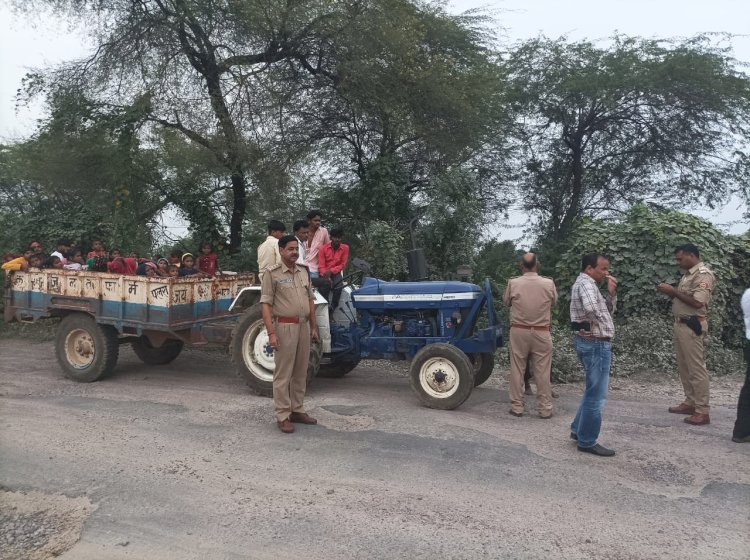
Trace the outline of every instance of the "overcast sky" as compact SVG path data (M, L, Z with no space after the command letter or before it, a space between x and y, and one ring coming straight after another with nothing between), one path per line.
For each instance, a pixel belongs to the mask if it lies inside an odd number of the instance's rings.
M501 38L513 42L544 34L551 38L566 35L572 39L600 39L609 37L616 32L646 37L684 37L703 32L727 32L737 36L731 41L736 58L750 64L750 0L511 0L499 1L454 0L448 4L450 9L459 12L475 8L485 8L495 17ZM35 121L42 115L40 105L16 110L15 94L25 73L34 68L81 56L86 53L87 48L81 33L50 17L38 16L31 22L14 16L6 6L7 2L0 4L0 140L6 141L27 136L34 130ZM714 222L727 225L739 219L745 207L734 201L720 212L709 212L693 209L696 213L711 218ZM732 226L730 231L741 232L749 226L745 223ZM513 237L519 229L508 229L502 237Z

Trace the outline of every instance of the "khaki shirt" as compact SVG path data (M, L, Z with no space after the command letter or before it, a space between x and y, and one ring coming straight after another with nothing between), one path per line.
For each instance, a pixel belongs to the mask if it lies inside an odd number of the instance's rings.
M260 302L270 304L272 308L272 316L277 317L299 317L308 318L310 310L310 299L314 298L308 272L305 267L295 263L291 269L282 263L274 266L267 270L261 281L261 295Z
M263 243L259 246L257 251L259 272L261 279L265 271L273 266L282 263L278 243L278 239L270 235L269 235Z
M505 305L511 308L512 322L530 326L547 326L551 324L551 309L557 302L557 294L555 285L552 279L538 275L536 272L526 272L522 276L509 279L503 298Z
M699 262L685 273L680 280L676 291L686 293L704 305L697 309L683 302L676 297L672 298L672 309L674 317L678 317L694 315L706 316L708 311L708 304L710 300L711 294L715 286L715 275L703 262Z

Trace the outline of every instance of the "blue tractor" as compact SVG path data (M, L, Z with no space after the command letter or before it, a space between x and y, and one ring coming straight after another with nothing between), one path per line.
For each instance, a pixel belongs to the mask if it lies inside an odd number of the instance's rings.
M440 409L453 409L461 405L470 395L474 387L484 383L493 371L495 350L503 344L503 331L494 309L490 281L486 280L483 287L466 282L447 281L388 282L356 274L346 278L338 307L330 314L326 299L316 294L316 315L322 342L312 348L308 377L342 377L354 369L362 359L410 360L410 385L424 406ZM270 395L274 363L273 356L262 321L257 295L258 287L250 287L239 294L234 304L246 309L236 326L230 351L238 373L256 393Z

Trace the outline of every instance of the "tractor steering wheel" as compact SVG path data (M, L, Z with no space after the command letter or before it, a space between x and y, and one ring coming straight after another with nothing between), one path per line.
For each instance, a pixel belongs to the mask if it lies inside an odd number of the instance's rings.
M343 278L341 282L342 289L349 286L355 285L359 285L361 286L365 273L363 270L358 270Z

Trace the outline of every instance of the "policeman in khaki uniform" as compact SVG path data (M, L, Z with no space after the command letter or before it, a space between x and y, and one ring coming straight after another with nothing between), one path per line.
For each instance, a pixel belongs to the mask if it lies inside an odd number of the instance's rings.
M273 379L273 397L276 416L279 428L284 433L294 433L293 423L314 424L318 421L304 412L303 401L305 395L311 340L319 341L315 315L314 299L307 268L296 263L299 253L297 239L292 234L280 238L278 243L282 262L267 269L261 280L261 299L263 320L269 336L269 343L275 351L275 369Z
M679 245L675 250L675 258L681 268L686 271L676 288L663 282L656 287L658 291L672 297L672 307L674 319L674 342L679 373L685 393L685 400L680 405L668 408L670 413L687 414L686 423L697 425L709 424L709 379L704 360L704 338L708 329L706 317L711 294L715 286L715 275L700 259L699 250L694 244Z
M546 419L552 417L552 407L550 377L553 345L551 334L551 309L558 302L554 280L538 275L539 264L534 253L525 253L520 266L523 275L509 279L503 298L505 305L510 307L512 318L510 327L510 362L511 368L509 388L512 407L509 414L519 417L523 416L524 408L524 373L530 357L537 388L538 417Z

